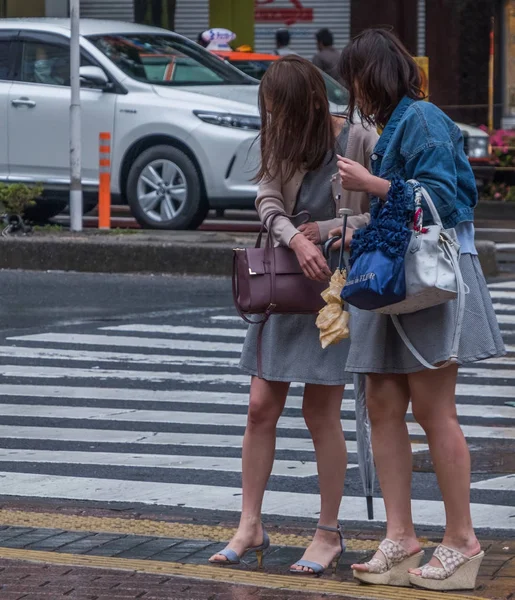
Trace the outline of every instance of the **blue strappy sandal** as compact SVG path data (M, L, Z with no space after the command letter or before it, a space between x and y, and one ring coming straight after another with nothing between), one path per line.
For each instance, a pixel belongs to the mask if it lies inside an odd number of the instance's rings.
M245 555L250 552L255 552L259 570L263 567L264 552L270 547L270 540L268 535L263 528L263 543L259 546L253 547L246 549L242 555L240 556L233 550L228 547L217 553L218 554L223 556L228 560L209 560L210 563L223 566L228 565L239 565Z
M318 563L301 559L290 568L290 574L319 577L322 576L328 567L325 567ZM341 547L341 552L335 556L331 562L333 574L335 574L341 558L346 548L342 530L339 524L336 528L321 525L317 525L317 529L337 533L339 534ZM311 569L311 572L293 568L296 567L305 567Z

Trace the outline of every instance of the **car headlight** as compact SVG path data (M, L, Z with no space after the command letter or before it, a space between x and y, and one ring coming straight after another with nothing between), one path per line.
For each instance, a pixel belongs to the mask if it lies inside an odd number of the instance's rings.
M194 111L195 115L204 122L216 125L241 129L259 131L261 127L261 119L256 116L214 112L206 111Z
M469 158L489 158L489 138L486 136L468 136L467 151Z

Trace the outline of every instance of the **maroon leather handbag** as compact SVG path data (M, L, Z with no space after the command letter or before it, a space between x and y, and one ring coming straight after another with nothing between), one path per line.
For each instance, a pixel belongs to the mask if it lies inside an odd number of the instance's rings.
M267 227L263 224L254 248L235 248L233 258L233 276L232 283L234 304L239 314L247 323L261 325L258 337L258 376L262 377L261 345L263 328L272 314L313 314L318 312L325 304L320 294L327 288L327 283L312 281L304 275L293 250L282 246L274 247L272 235L268 235L265 247L261 248L262 235ZM280 216L289 216L282 212L272 213L268 221L270 231L276 218ZM310 214L304 211L294 217L303 217L305 223L309 218ZM247 315L263 315L259 320L250 320Z

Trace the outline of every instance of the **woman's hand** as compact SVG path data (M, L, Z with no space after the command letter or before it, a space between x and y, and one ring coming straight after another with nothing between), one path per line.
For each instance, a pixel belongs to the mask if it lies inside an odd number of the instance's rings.
M309 222L311 223L304 224L298 227L298 230L310 241L314 244L321 244L321 239L320 232L318 224L314 222Z
M355 230L347 228L345 236L345 249L348 250L350 249L350 245ZM341 227L338 227L329 231L329 238L337 236L341 236ZM341 238L337 241L330 247L332 251L341 249Z
M320 249L310 241L302 234L297 234L290 240L290 247L295 253L302 269L307 278L317 281L324 282L329 280L331 276L331 272L323 255Z
M338 155L337 165L343 188L350 191L369 192L371 181L373 176L371 174L364 166L359 163Z
M338 161L337 162L339 174L341 179L343 188L351 191L366 192L382 199L386 199L390 186L390 181L372 175L364 166L359 163L343 157L337 154Z

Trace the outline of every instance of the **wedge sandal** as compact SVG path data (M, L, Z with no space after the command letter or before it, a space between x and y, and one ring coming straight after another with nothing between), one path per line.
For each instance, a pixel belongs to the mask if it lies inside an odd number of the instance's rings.
M384 558L376 557L364 564L370 569L367 571L361 571L353 570L354 578L364 583L378 585L386 585L404 587L410 587L409 569L417 569L424 555L424 550L411 555L398 543L389 539L385 539L380 543L379 550Z
M435 551L433 556L438 559L442 566L440 567L431 566L427 564L422 567L420 575L410 574L409 579L412 585L420 588L437 591L464 590L471 590L475 589L477 576L484 556L483 550L473 557L468 557L456 550L440 544Z

